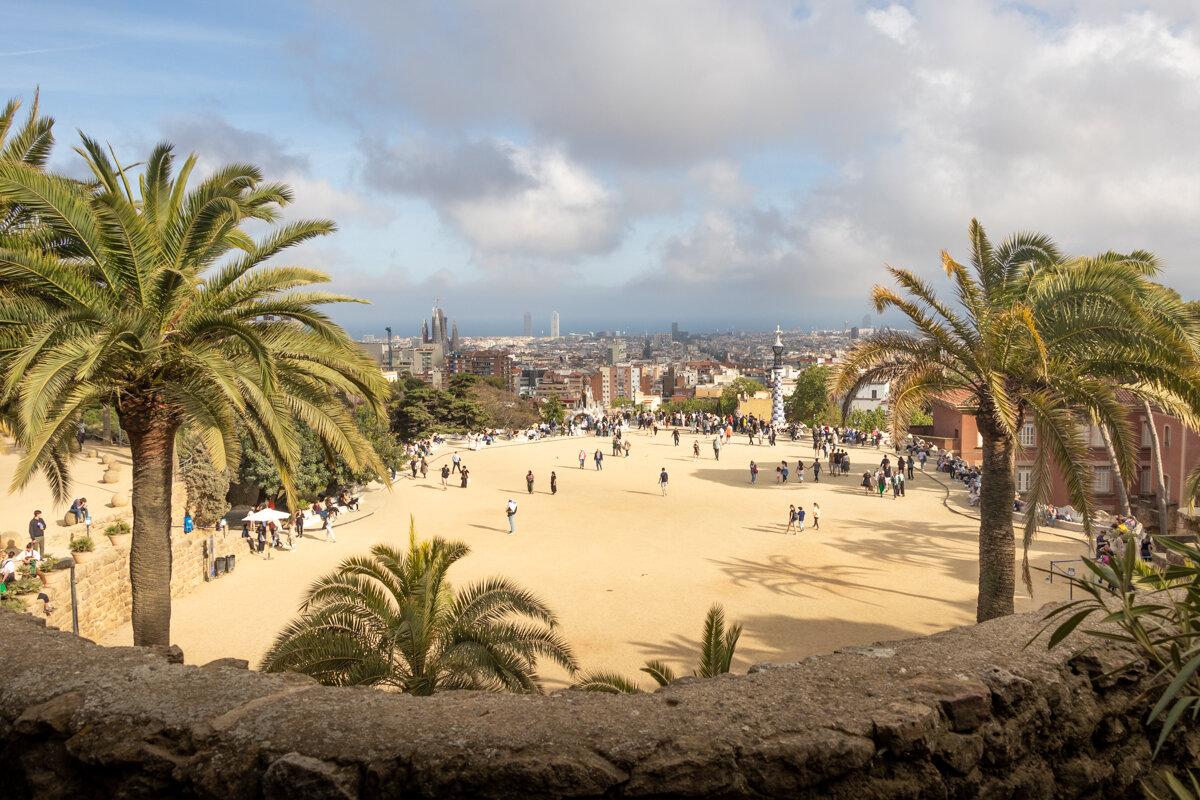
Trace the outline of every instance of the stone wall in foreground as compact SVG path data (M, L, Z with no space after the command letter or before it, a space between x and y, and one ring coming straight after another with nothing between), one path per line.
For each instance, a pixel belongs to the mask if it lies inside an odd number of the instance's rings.
M720 798L1141 797L1140 782L1159 766L1195 765L1200 757L1200 733L1181 730L1152 765L1149 752L1158 727L1144 728L1143 663L1122 679L1103 676L1135 657L1108 644L1089 651L1080 636L1049 653L1041 643L1022 649L1039 626L1038 615L1017 616L921 638L844 651L712 680L683 679L653 694L614 696L563 690L544 697L457 692L424 699L359 688L326 688L298 675L265 675L218 662L202 667L185 665L168 649L102 648L20 614L0 612L0 732L6 796L40 798L121 797L289 798L410 797L440 798L675 797Z

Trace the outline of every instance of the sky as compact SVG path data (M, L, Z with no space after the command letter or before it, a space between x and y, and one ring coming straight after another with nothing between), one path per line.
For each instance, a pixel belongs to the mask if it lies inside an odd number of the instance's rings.
M351 335L417 334L436 297L464 335L520 335L526 310L537 334L558 310L563 333L610 329L667 331L672 321L693 332L862 326L873 284L888 282L885 265L911 268L948 293L940 251L966 261L968 222L977 217L994 241L1029 229L1049 234L1070 254L1149 249L1163 261L1162 281L1190 299L1200 297L1197 238L1200 219L1200 6L1194 2L978 2L769 2L765 0L461 0L162 3L1 1L0 83L5 97L31 98L40 89L43 112L56 118L55 170L81 175L76 130L109 143L122 162L138 162L161 140L198 155L200 171L231 162L252 162L296 191L289 217L335 219L338 233L287 252L278 261L326 270L333 289L372 301L334 309Z

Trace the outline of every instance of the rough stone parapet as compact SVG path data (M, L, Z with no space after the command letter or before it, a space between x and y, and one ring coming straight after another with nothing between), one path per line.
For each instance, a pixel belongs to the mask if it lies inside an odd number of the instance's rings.
M613 696L569 690L536 697L453 691L428 699L361 688L327 688L303 676L261 674L229 661L191 667L166 649L102 648L23 615L0 611L0 725L8 795L37 798L117 797L428 798L687 797L749 798L1020 797L1141 797L1141 782L1158 766L1189 767L1200 757L1200 732L1181 728L1153 765L1149 757L1158 724L1146 728L1145 666L1129 651L1076 636L1052 652L1042 642L1023 648L1040 624L1038 614L1015 616L919 638L813 657L796 664L758 667L750 675L680 680L652 694ZM1138 661L1127 677L1109 677L1111 666Z

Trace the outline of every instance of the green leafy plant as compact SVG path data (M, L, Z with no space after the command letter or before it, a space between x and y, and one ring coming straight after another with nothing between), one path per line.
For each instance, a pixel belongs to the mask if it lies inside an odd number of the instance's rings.
M1158 670L1151 682L1162 690L1147 719L1148 725L1161 719L1161 730L1154 749L1155 756L1185 716L1200 717L1200 548L1165 537L1154 538L1159 547L1183 557L1183 566L1171 565L1162 571L1153 569L1137 558L1136 545L1126 546L1123 557L1111 559L1109 564L1085 559L1086 574L1067 577L1083 596L1046 614L1047 625L1033 638L1037 639L1050 630L1047 647L1054 648L1075 631L1094 638L1124 642L1137 650ZM1085 627L1088 621L1102 623L1105 627Z
M74 553L81 552L90 552L94 551L95 547L93 540L88 536L81 536L71 540L69 546L70 551Z
M309 587L299 617L282 630L262 661L263 672L301 672L325 684L388 687L416 695L430 695L445 689L472 689L532 693L542 690L536 671L537 659L547 657L574 674L577 668L570 647L557 633L557 618L539 598L504 577L492 577L460 588L451 586L446 575L451 566L470 552L467 544L442 539L418 540L414 522L410 524L408 549L381 544L372 547L368 555L348 559Z
M25 601L21 598L9 593L6 593L0 597L0 607L21 612L25 611Z
M24 578L16 581L9 587L11 591L17 595L21 595L33 593L40 591L42 587L41 581L36 578Z
M702 678L710 678L730 672L734 652L742 631L742 624L735 624L727 628L723 607L715 603L707 612L701 642L701 660L693 675ZM615 672L601 670L585 673L577 684L582 690L606 693L634 693L640 691L636 683ZM658 686L665 686L677 679L677 675L665 662L653 660L648 662L639 670L651 676Z
M119 520L107 526L104 531L104 534L108 536L115 536L130 533L132 529L128 522L123 520Z

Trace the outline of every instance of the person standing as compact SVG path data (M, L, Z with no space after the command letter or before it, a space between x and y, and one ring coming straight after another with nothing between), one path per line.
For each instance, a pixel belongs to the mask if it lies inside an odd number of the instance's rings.
M659 478L659 483L662 496L666 496L669 476L664 467L660 467L661 470Z
M820 512L819 504L814 502L812 512L813 530L819 530L819 526Z
M903 471L899 471L896 475L896 479L898 484L899 493L901 497L905 497L905 477Z
M464 465L460 465L460 488L464 489L468 487L470 478L468 470Z
M786 461L781 461L781 472L782 484L787 484L789 475L789 470L788 465Z
M456 472L460 471L461 467L461 458L459 453L455 452L452 456L453 467L451 471Z
M428 468L428 463L425 457L423 455L420 460L420 474L422 479L426 479Z
M297 510L293 522L293 529L298 539L303 538L304 524L305 519L303 510Z
M86 428L84 423L81 419L77 421L76 430L76 436L79 448L79 451L82 455L86 434Z
M596 471L601 471L602 469L603 454L598 447L593 456L595 464Z
M693 447L693 462L697 462L700 456L700 448L698 440L694 440Z
M411 474L413 481L417 479L419 464L415 458L411 458L409 463L410 463Z
M42 512L39 510L35 510L33 516L28 525L29 539L34 540L43 535L46 528L45 522L42 518Z
M586 455L585 450L581 449L578 455L579 465L579 469L584 469L586 459Z
M787 528L785 530L785 536L789 533L794 533L793 529L794 529L796 522L796 513L797 515L795 504L789 506L789 516Z
M333 532L333 521L336 515L334 512L330 511L325 515L323 527L326 542L336 543L336 538Z
M527 490L529 494L533 494L534 480L535 480L534 475L530 469L525 478L527 485Z
M550 477L550 487L552 495L556 495L557 489L557 480L556 473L552 470Z
M802 505L797 508L797 525L799 533L804 531L804 525L805 517L806 513Z
M680 434L678 429L673 429L673 438L674 446L679 446L680 440Z
M907 479L913 479L915 474L914 471L914 459L910 456L907 463Z
M754 484L759 470L756 463L752 460L750 463L750 467L751 483Z
M819 481L819 476L821 469L821 462L818 460L814 460L812 464L812 468L814 473L814 483Z
M441 485L445 491L448 487L448 479L451 473L451 470L449 466L444 464L441 470Z
M713 448L715 460L719 461L721 448L720 437L718 434L713 441Z
M514 499L510 498L507 503L506 513L510 528L509 535L513 535L515 532L515 517L518 505Z
M630 441L626 439L623 446L624 448L624 455L627 459L629 456L631 446Z

